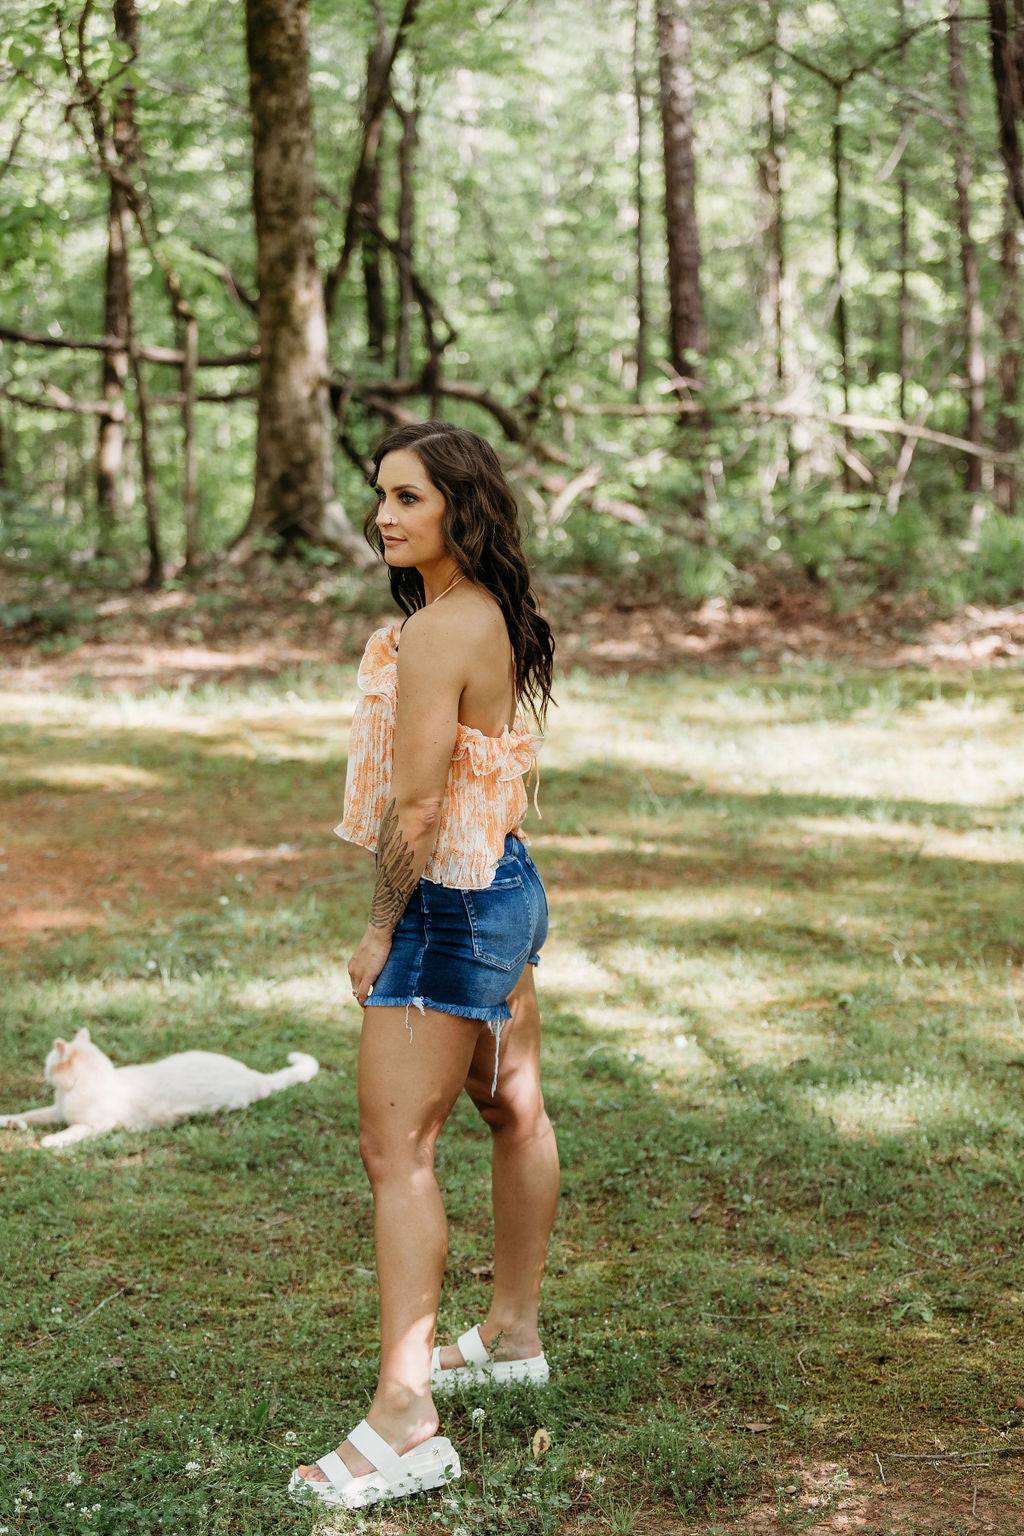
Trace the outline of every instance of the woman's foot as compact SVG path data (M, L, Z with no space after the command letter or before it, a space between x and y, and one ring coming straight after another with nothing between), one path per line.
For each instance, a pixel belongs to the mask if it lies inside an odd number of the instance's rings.
M404 1456L437 1434L439 1418L431 1403L428 1409L422 1409L414 1415L389 1415L373 1406L365 1420L399 1456ZM373 1463L346 1439L337 1449L337 1454L354 1477L364 1476L375 1470ZM313 1484L326 1483L328 1479L320 1467L314 1463L310 1465L300 1465L296 1470L300 1478Z
M461 1385L470 1386L486 1384L508 1386L519 1383L542 1385L549 1380L549 1367L535 1332L501 1333L491 1330L484 1324L460 1336L457 1345L434 1350L431 1362L431 1387L436 1392L444 1392ZM488 1332L493 1333L489 1345L487 1341Z
M297 1469L292 1475L287 1489L293 1497L316 1500L336 1507L355 1509L444 1487L462 1475L458 1452L446 1437L432 1436L401 1455L364 1420L355 1427L344 1444L370 1470L356 1475L335 1451L326 1453L314 1466ZM317 1473L315 1477L303 1473Z
M535 1329L531 1331L511 1328L502 1329L486 1322L478 1327L477 1332L490 1360L495 1361L524 1360L540 1356L542 1352L539 1336ZM468 1362L459 1343L440 1348L439 1359L442 1371L465 1366Z

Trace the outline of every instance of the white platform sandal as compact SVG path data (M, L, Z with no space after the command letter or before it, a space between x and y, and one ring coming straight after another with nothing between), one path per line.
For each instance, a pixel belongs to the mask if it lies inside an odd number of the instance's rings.
M310 1482L294 1470L288 1486L289 1493L296 1497L312 1498L333 1506L353 1509L442 1487L458 1478L462 1470L458 1454L447 1437L434 1436L401 1457L364 1419L348 1434L347 1439L375 1468L368 1474L354 1477L335 1450L329 1452L315 1463L327 1477L327 1482Z
M543 1353L526 1359L494 1360L482 1340L478 1325L460 1336L457 1342L466 1364L442 1369L440 1362L440 1348L435 1348L432 1352L430 1382L432 1391L444 1393L458 1386L508 1386L517 1384L542 1385L548 1382L550 1373L548 1363Z

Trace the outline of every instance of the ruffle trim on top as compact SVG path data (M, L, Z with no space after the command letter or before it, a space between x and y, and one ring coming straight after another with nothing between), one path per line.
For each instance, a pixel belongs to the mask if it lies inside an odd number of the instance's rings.
M371 695L387 699L394 710L397 699L397 689L398 625L391 625L375 631L367 642L357 675L357 683L364 695Z
M542 744L542 738L531 734L518 716L513 727L505 726L500 736L487 736L475 728L458 723L456 742L452 759L453 763L466 761L471 772L478 776L486 776L498 772L500 782L521 778L535 767L537 752Z

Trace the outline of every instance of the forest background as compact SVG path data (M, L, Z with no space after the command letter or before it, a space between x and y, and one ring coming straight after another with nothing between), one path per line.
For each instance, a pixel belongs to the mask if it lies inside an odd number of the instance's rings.
M623 602L738 600L777 585L811 584L842 610L891 592L925 594L931 610L1021 598L1024 548L1018 481L1021 16L997 0L983 13L923 0L860 4L543 4L422 0L340 7L285 0L165 5L128 0L63 8L13 0L2 45L0 494L7 624L44 636L67 625L53 576L87 586L161 582L261 548L289 547L343 579L361 570L366 454L389 422L441 413L495 437L529 516L532 554L544 572L609 585Z

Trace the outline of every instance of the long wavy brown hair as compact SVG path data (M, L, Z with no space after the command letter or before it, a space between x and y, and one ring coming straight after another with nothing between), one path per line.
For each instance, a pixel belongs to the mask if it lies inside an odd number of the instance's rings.
M416 453L445 502L442 530L447 550L465 576L492 594L502 610L514 654L516 702L525 702L540 723L552 698L554 641L549 625L540 612L530 585L530 575L523 549L517 504L494 450L480 435L446 422L434 421L400 426L387 435L373 454L374 471L371 484L375 486L383 458L392 451L407 450ZM388 567L392 597L407 616L425 606L423 579L415 568ZM363 528L367 541L383 560L384 548L373 507Z

